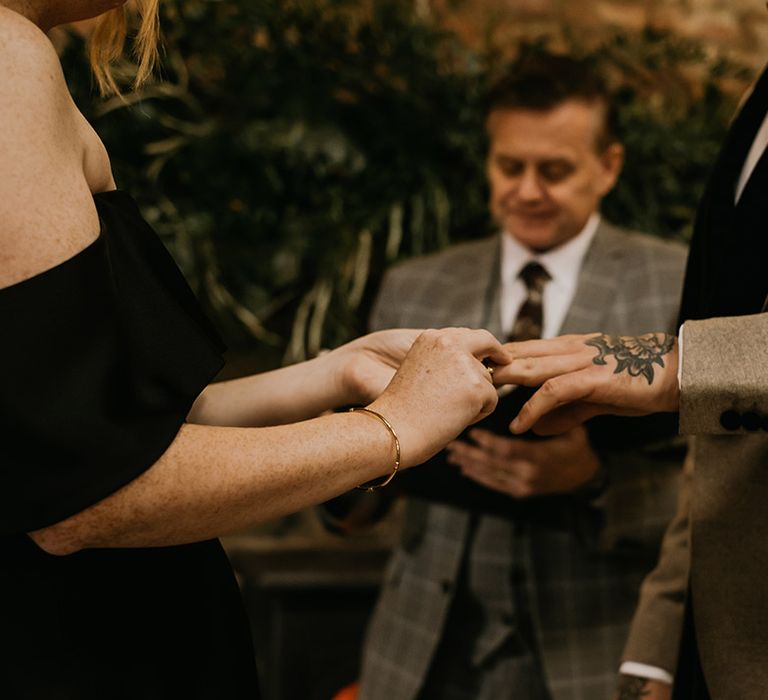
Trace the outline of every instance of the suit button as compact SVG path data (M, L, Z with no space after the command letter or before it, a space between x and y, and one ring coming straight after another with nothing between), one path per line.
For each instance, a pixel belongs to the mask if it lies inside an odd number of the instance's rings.
M736 410L727 410L722 413L720 417L720 423L723 428L730 431L736 430L741 427L741 416Z
M757 412L749 411L742 414L741 421L743 426L745 430L750 431L755 431L759 429L761 425L761 419Z
M446 579L441 582L441 585L443 593L447 594L451 592L453 588L452 582L450 580Z

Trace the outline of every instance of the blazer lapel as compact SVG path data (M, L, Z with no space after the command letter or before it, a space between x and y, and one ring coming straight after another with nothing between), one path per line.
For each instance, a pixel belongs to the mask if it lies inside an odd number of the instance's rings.
M488 329L495 337L500 337L501 327L499 306L500 264L500 236L495 236L476 248L472 257L458 263L451 272L451 290L442 300L435 300L434 309L434 327L450 326Z
M621 235L602 219L583 261L576 290L570 307L559 333L560 335L606 330L604 322L608 315L611 307L611 300L619 283L618 278L621 271L620 259L623 254Z
M768 69L764 69L743 102L732 123L723 145L720 165L731 180L734 188L725 194L732 200L735 195L735 185L754 139L762 123L768 108Z

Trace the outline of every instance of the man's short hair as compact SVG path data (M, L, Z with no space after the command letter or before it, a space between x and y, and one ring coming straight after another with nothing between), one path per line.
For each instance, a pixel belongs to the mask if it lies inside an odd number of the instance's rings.
M596 147L600 152L618 140L617 115L608 87L592 61L541 51L537 51L519 58L490 89L486 102L486 115L497 109L520 109L547 112L570 100L578 100L592 104L599 103L603 108L603 126L597 140Z

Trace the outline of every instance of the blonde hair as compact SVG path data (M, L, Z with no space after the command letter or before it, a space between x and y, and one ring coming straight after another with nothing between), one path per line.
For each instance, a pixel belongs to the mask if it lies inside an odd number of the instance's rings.
M89 58L97 85L102 95L119 94L120 89L113 73L113 66L123 58L128 30L128 10L124 7L119 7L100 16L89 39ZM138 28L133 40L133 57L136 63L136 72L133 82L134 89L142 85L151 75L158 59L159 23L159 0L134 0L133 4L138 11L139 19Z

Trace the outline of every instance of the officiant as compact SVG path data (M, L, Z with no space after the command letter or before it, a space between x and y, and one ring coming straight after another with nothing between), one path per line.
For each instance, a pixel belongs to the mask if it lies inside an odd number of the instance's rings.
M625 430L621 423L595 423L548 440L512 437L507 426L523 400L520 391L502 397L495 413L397 485L408 496L402 541L392 556L363 650L360 700L448 698L537 700L579 697L609 698L615 686L620 658L640 583L654 562L663 530L674 510L680 456L660 450L675 427L651 423ZM614 108L602 78L585 63L565 56L543 54L518 62L490 93L487 109L487 170L491 212L499 233L394 267L386 276L370 320L371 329L416 326L464 326L489 328L499 339L547 337L601 327L623 334L651 327L673 329L677 313L685 256L682 246L615 227L600 215L601 200L613 189L622 168L624 151L617 134ZM326 505L326 514L341 530L375 510L369 497L349 497ZM634 660L673 669L676 651L659 628L657 648L669 653Z

